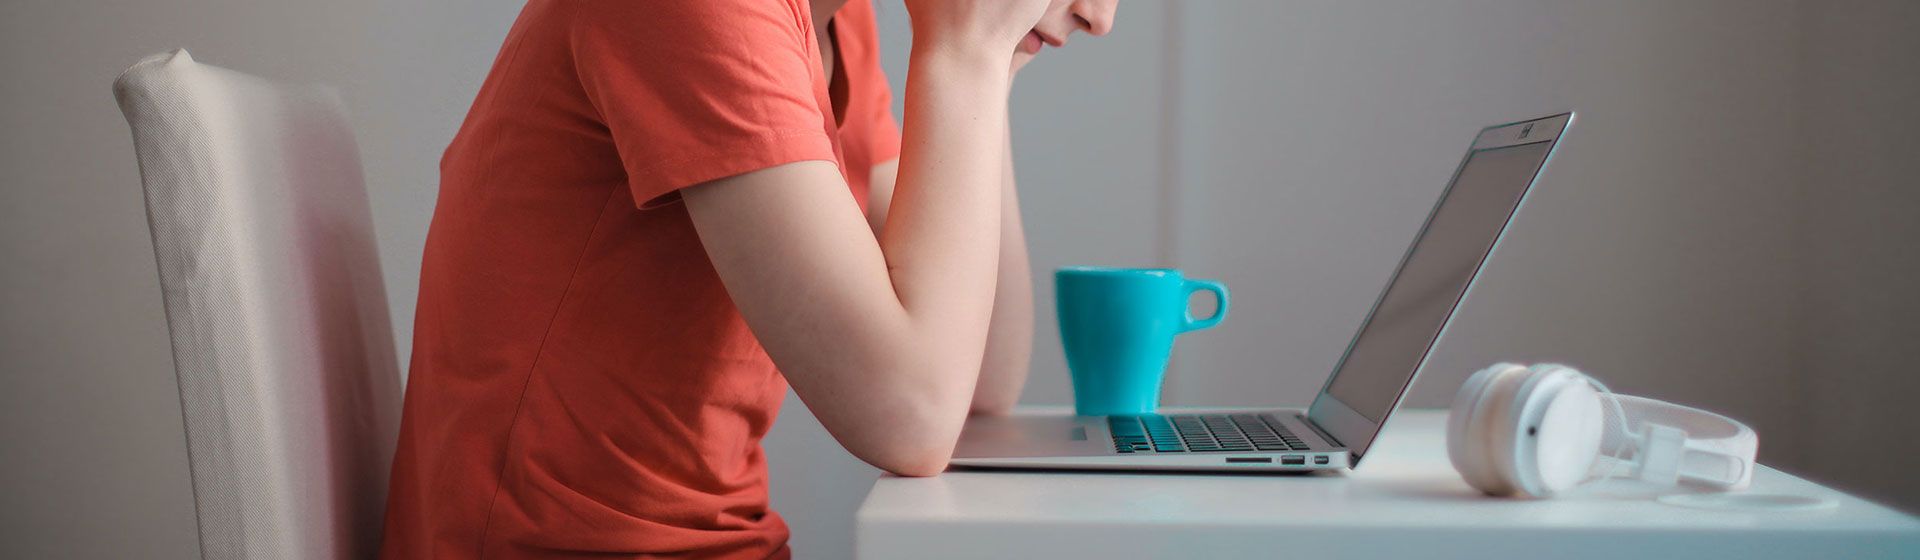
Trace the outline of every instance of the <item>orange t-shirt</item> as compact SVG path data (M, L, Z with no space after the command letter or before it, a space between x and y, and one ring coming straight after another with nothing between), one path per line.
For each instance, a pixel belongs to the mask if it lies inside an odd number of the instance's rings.
M878 59L873 8L864 0L852 0L832 20L839 67L831 79L824 73L807 0L531 0L513 26L462 127L444 154L440 194L425 248L411 369L389 495L383 557L399 559L629 554L674 557L788 557L786 525L768 506L766 464L760 444L776 415L787 385L726 294L675 191L698 183L801 160L837 161L859 205L865 203L871 166L897 157L900 141Z

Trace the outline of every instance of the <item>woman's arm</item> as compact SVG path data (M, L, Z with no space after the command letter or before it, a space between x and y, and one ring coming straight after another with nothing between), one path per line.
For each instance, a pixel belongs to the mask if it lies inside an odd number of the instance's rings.
M1017 403L1030 368L1034 319L1031 270L1017 194L1009 137L1004 141L999 242L1000 252L993 311L982 366L970 409L974 414L999 414L1007 412ZM892 160L874 167L867 217L876 235L883 226L894 187L899 160Z
M887 222L876 242L833 163L805 160L685 188L682 194L702 243L741 314L801 398L842 445L866 462L897 474L925 476L944 470L973 397L992 312L998 265L1008 68L1011 47L1036 20L1046 3L985 0L976 5L953 1L910 5L915 37L907 89L900 171Z
M866 216L871 230L876 237L882 232L888 209L891 202L899 167L899 161L897 158L874 166L871 172L869 182L869 195Z
M1030 366L1034 325L1034 309L1032 291L1032 275L1016 189L1009 134L1002 142L1003 158L998 275L992 317L981 370L971 405L971 412L978 414L1004 414L1015 405L1023 389Z

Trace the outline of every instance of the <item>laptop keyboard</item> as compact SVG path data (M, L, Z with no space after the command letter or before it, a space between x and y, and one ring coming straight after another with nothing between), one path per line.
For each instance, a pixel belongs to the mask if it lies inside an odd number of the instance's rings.
M1307 450L1305 443L1292 433L1272 414L1199 414L1195 415L1165 415L1109 416L1108 421L1116 452L1121 453L1152 452L1162 453L1183 452L1233 452Z

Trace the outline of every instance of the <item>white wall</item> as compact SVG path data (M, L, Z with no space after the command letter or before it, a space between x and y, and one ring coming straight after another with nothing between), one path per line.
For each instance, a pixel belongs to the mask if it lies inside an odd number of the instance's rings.
M1920 507L1920 439L1920 416L1912 412L1920 390L1920 285L1920 139L1913 135L1920 123L1920 2L1809 2L1802 5L1806 47L1802 111L1805 133L1802 250L1804 278L1801 365L1805 374L1798 386L1808 401L1807 475L1852 491L1884 498L1912 512Z
M1029 403L1068 402L1069 392L1052 317L1050 269L1064 264L1177 265L1234 286L1235 314L1222 328L1182 340L1167 395L1176 403L1304 404L1317 388L1477 127L1573 107L1583 118L1413 397L1415 405L1441 405L1466 371L1495 359L1569 359L1629 390L1711 406L1753 420L1767 438L1767 460L1916 508L1920 491L1908 478L1920 448L1860 444L1916 427L1904 410L1916 334L1914 183L1915 69L1915 9L1903 2L1373 2L1133 2L1124 3L1115 35L1048 52L1022 75L1014 100L1015 141L1041 309ZM0 10L0 184L0 557L188 557L196 550L180 417L130 137L108 90L114 74L144 54L186 45L203 61L285 79L341 85L360 135L398 340L407 351L421 247L438 180L436 164L518 9L519 0L349 0L330 2L12 0ZM853 512L875 472L841 452L792 398L768 444L775 506L789 518L802 557L848 557ZM905 15L897 0L880 1L885 61L898 87L905 71ZM1828 453L1866 461L1813 463Z
M110 92L110 84L120 71L144 55L186 44L208 61L267 75L342 85L355 108L368 106L365 67L376 58L366 46L370 2L252 2L238 0L188 2L12 0L0 4L0 110L0 285L0 558L186 558L198 553L181 417L154 261L129 131Z
M1790 307L1765 304L1792 291L1793 263L1776 257L1794 240L1795 11L1787 1L1587 3L1401 1L1397 2L1192 3L1184 24L1179 138L1181 203L1177 258L1182 266L1237 286L1236 313L1224 329L1183 341L1175 379L1182 401L1258 404L1279 394L1290 404L1306 405L1318 390L1480 127L1573 109L1580 117L1410 397L1415 406L1445 406L1467 373L1498 360L1559 360L1581 367L1624 391L1706 405L1752 421L1769 439L1768 460L1794 448L1790 393L1770 390L1718 391L1728 383L1777 388L1792 381Z

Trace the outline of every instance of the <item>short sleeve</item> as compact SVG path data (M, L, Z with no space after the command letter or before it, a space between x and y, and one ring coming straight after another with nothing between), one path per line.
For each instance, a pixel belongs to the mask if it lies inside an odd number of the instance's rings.
M635 203L644 204L687 186L796 161L836 159L815 88L816 68L802 4L763 0L673 0L667 1L579 0L572 24L571 43L574 63L585 93L607 128L626 172Z

